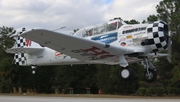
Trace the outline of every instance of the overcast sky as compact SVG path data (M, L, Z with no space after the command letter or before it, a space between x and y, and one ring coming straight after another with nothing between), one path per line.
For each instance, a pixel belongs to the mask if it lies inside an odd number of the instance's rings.
M59 28L63 26L68 26L63 30L71 30L104 22L108 21L113 18L117 17L121 17L122 19L127 20L135 19L141 22L141 21L145 19L146 20L148 16L152 14L156 14L156 5L158 5L161 0L0 0L0 26L14 27L16 30L25 27L28 29L30 29L38 27L48 29L54 29Z

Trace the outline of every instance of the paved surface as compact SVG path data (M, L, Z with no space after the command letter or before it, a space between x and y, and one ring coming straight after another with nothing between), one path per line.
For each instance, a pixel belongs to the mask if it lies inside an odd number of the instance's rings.
M67 97L48 97L32 96L0 96L0 102L180 102L180 99L166 99L168 98L164 99L162 96L162 99L154 99L148 98L149 99L142 98L144 99L136 98L83 98Z

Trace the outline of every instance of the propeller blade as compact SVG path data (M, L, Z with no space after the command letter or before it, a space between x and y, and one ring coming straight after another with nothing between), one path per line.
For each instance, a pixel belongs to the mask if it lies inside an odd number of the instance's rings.
M170 35L168 37L168 54L167 59L169 62L170 64L171 62L171 49L172 41ZM169 32L169 34L170 34L170 33Z
M168 46L167 44L168 48L167 46L168 50L167 48L168 52L167 51L168 54L167 59L169 62L170 64L171 62L171 48L172 42L171 38L172 34L170 33L172 33L170 29L170 25L171 21L169 17L168 19L167 17L168 30ZM168 17L168 15L166 16Z

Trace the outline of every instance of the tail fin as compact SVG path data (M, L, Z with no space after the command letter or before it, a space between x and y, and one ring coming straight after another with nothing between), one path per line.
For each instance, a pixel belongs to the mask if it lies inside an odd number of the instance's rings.
M26 58L25 53L18 51L13 52L15 53L14 58L14 63L18 65L26 65ZM15 41L16 41L15 44L15 46L11 49L16 48L21 48L25 47L25 43L26 45L25 40L23 37L17 35L17 37L14 37Z
M11 53L15 54L14 57L15 64L24 66L27 65L27 60L28 54L32 54L32 53L45 49L38 44L20 36L20 34L24 32L25 31L25 27L24 29L23 27L22 32L18 32L17 34L10 36L13 37L15 40L15 45L11 48L6 50L7 53Z
M23 48L24 47L26 43L25 44L25 39L22 37L17 35L17 37L14 37L14 38L16 42L15 43L15 47L19 48Z

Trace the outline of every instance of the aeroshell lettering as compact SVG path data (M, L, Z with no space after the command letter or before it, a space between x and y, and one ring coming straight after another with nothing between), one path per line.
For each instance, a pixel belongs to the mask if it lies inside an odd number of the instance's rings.
M117 32L109 34L99 36L93 37L90 39L93 40L103 42L107 44L111 43L117 40L117 34L118 36Z
M124 34L131 33L141 31L146 30L146 27L141 27L139 28L135 28L127 30L125 30L121 33Z
M112 37L108 38L100 39L101 42L105 42L109 40L114 40L118 38L116 37Z

